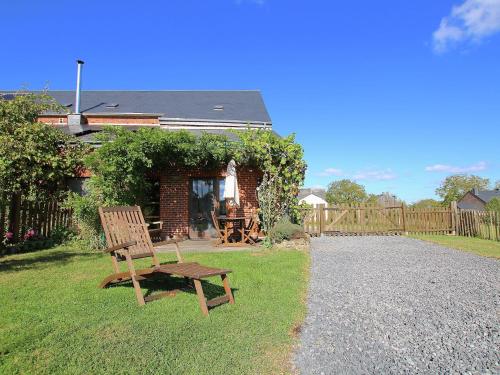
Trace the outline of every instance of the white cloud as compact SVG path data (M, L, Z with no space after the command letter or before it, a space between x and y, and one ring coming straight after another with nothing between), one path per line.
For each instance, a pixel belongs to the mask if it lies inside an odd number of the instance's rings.
M374 170L362 171L357 173L352 176L353 179L358 180L370 180L374 181L391 180L395 179L397 176L393 173L391 169L387 169L383 170Z
M342 169L334 168L326 168L325 170L317 174L320 176L340 176L344 174Z
M439 27L433 34L433 41L434 51L438 53L444 53L459 42L479 42L484 38L500 31L500 0L466 0L460 5L453 7L450 15L442 19Z
M476 172L486 170L487 166L486 162L482 161L477 163L469 166L461 167L442 164L437 164L425 167L425 171L432 172L458 173Z

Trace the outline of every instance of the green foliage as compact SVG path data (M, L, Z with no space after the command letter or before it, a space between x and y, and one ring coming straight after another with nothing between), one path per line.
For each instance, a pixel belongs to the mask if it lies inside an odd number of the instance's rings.
M332 205L349 204L359 204L364 202L369 198L365 190L364 186L357 183L348 179L342 179L344 180L335 181L329 184L326 194L326 199L328 203Z
M269 174L265 173L261 183L257 189L257 193L259 204L259 211L262 218L261 220L262 230L267 234L269 234L271 230L275 225L286 213L287 206L285 204L280 198L280 193L282 189L280 177L273 176L269 176ZM265 245L270 245L272 244L270 235L268 237Z
M289 240L293 239L304 238L305 234L302 226L297 224L293 224L289 219L285 217L280 220L270 231L269 236L273 244L274 243L279 243L285 240Z
M492 198L485 206L486 210L489 211L495 211L500 213L500 198L496 197L494 198Z
M150 187L145 177L149 172L169 166L182 166L208 168L212 168L224 165L230 160L230 152L231 146L226 137L208 134L197 137L185 131L166 131L159 129L141 129L136 132L117 127L108 127L100 136L103 145L88 156L85 163L93 173L88 186L89 190L102 199L101 203L108 205L127 204L141 204L146 192Z
M440 196L443 200L443 205L449 205L453 201L457 201L469 191L475 188L478 189L487 189L490 183L489 179L473 175L460 174L447 177L436 190L436 194Z
M369 205L374 206L379 205L379 198L377 194L369 194L365 201L366 204Z
M82 162L87 149L84 145L49 124L36 123L37 116L44 111L58 109L55 103L45 94L36 95L32 94L21 94L10 100L0 99L0 195L7 196L19 193L32 200L45 198L49 194L53 195L63 188L65 179L73 176Z
M104 248L105 243L99 216L98 212L98 208L102 203L102 199L91 192L89 195L81 196L75 193L70 193L66 201L66 205L72 208L73 212L73 219L78 229L78 236L92 249L99 249Z
M313 207L314 206L305 202L301 202L300 204L293 206L292 211L291 217L295 220L292 221L297 224L301 225L304 223L304 219L307 214Z
M62 244L70 241L76 238L76 233L70 228L65 227L61 226L58 226L53 229L51 233L50 238L55 244Z
M253 166L263 174L263 181L258 191L259 202L264 230L269 230L284 214L295 215L293 208L297 202L296 196L303 181L306 167L301 146L295 143L294 135L282 138L267 130L249 130L236 132L241 141L231 143L226 136L207 134L197 137L185 131L166 131L159 129L142 129L136 132L131 132L123 128L109 127L100 135L103 145L87 157L86 164L93 173L87 187L92 196L91 200L95 207L102 205L122 205L141 204L150 186L145 178L148 173L160 170L166 166L177 167L196 167L206 169L225 167L233 157L239 165ZM81 222L87 221L76 218Z
M27 125L32 124L37 122L37 119L40 114L47 111L58 112L62 112L64 108L45 92L37 94L21 91L16 94L14 98L8 100L0 96L0 133L13 133L18 126L23 124Z
M298 211L294 209L298 204L297 196L300 187L303 183L307 166L303 158L303 150L300 144L295 143L295 138L293 134L286 137L280 137L272 131L264 130L251 130L244 132L239 132L240 142L235 144L235 160L241 164L253 165L260 169L264 174L262 183L258 189L259 206L262 211L264 231L268 230L286 214L290 215L294 220L298 222Z
M409 207L413 208L424 209L428 208L432 208L441 207L442 205L442 203L436 200L432 199L423 199L414 203Z

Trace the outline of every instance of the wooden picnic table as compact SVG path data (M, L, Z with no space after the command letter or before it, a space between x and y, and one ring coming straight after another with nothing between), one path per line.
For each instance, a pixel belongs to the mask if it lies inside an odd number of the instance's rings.
M246 220L248 220L251 218L244 216L231 217L225 216L218 216L217 219L223 223L225 227L232 230L232 235L238 234L237 230L239 229L239 234L240 238L237 244L241 246L245 245L250 242L245 241L245 237L244 233ZM227 225L230 224L230 226Z

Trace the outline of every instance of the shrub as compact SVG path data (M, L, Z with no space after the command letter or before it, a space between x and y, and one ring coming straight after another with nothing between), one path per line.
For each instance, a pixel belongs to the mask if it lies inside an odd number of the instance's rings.
M75 193L70 193L66 202L67 206L71 207L73 211L73 219L77 227L79 238L87 242L88 246L93 249L101 249L104 247L105 243L99 216L98 212L98 208L100 205L100 200L92 195L81 196Z
M61 244L70 241L74 239L76 234L74 230L61 226L57 226L52 232L50 236L50 239L56 244Z
M500 198L495 197L488 202L485 207L486 207L487 211L495 211L500 213Z
M294 224L287 218L283 218L277 223L269 233L270 240L274 243L279 243L285 240L304 238L305 234L303 229L300 225Z

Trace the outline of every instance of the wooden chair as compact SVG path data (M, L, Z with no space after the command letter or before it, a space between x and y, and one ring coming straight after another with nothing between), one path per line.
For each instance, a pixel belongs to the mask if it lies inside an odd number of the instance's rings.
M113 207L99 208L99 214L109 248L104 251L111 255L114 273L103 280L99 286L103 288L111 284L131 280L134 288L139 305L144 305L146 301L154 300L163 297L175 295L175 291L144 297L139 282L149 277L161 274L167 276L180 276L193 281L199 301L201 310L204 315L208 315L208 308L227 302L233 304L234 300L227 275L232 270L208 267L195 263L185 263L182 258L177 240L167 240L153 244L155 247L167 244L175 244L178 262L173 264L160 264L156 254L143 216L139 206L130 207ZM207 301L203 291L201 280L213 276L221 276L225 293L225 295ZM151 257L153 262L152 267L141 269L135 269L133 259ZM128 271L120 272L119 261L126 261Z
M260 229L259 228L259 218L257 214L253 209L252 212L250 219L248 223L243 230L242 234L244 237L246 241L253 245L257 242Z
M216 244L217 245L227 244L228 242L228 229L226 225L223 230L220 228L219 221L216 216L215 211L211 211L211 215L214 227L215 230L218 237Z
M145 223L148 227L148 231L150 235L150 237L153 242L153 243L162 241L163 223L163 221L154 221L150 223ZM153 225L158 227L153 228L151 227Z

